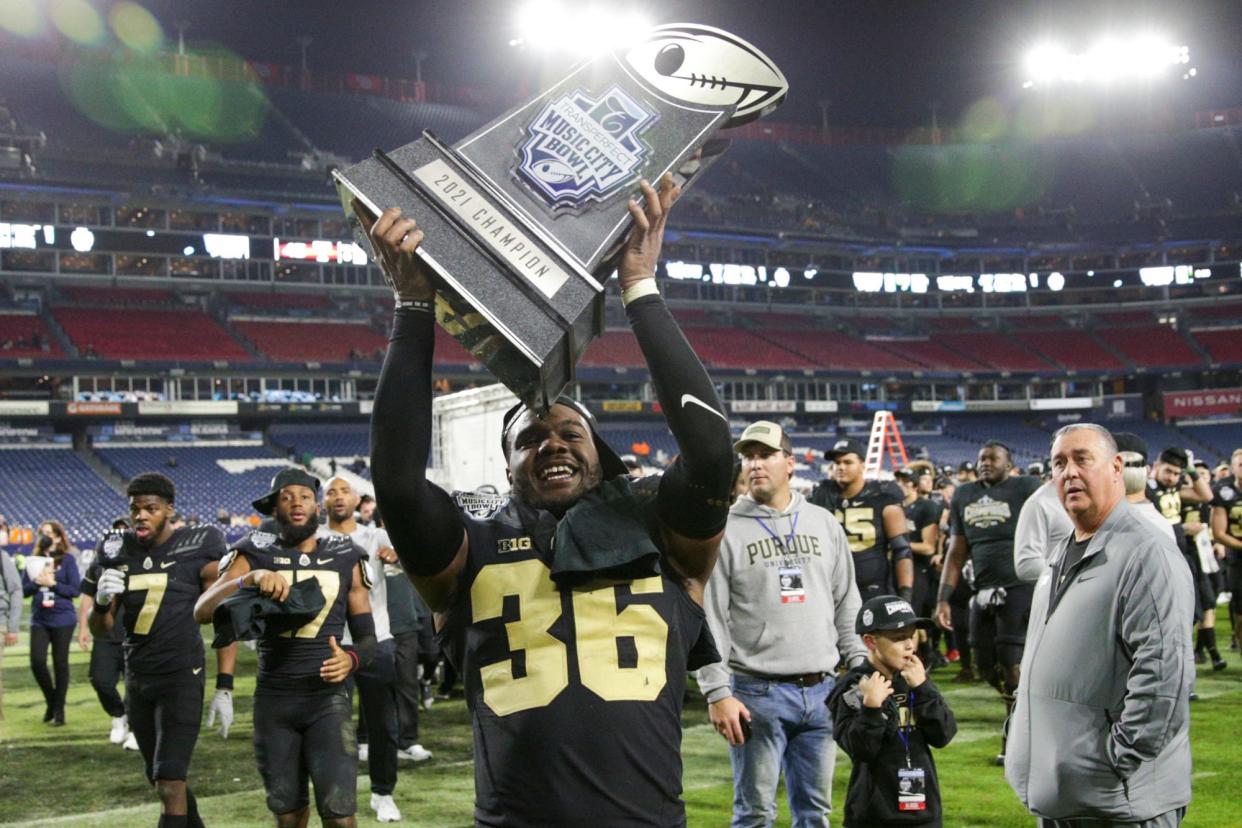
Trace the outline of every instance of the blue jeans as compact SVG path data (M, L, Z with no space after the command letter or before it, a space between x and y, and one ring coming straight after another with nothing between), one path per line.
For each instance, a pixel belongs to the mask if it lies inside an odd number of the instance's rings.
M836 746L832 736L832 719L825 703L836 681L829 677L816 686L803 688L791 683L773 682L735 673L731 684L735 698L746 706L751 715L751 735L743 745L730 748L734 781L733 828L766 828L774 823L777 811L775 798L780 776L783 769L794 828L828 828L831 808L831 794Z

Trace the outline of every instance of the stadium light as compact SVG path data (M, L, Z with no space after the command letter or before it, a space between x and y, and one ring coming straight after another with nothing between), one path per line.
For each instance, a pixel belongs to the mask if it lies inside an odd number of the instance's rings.
M623 9L617 10L603 4L583 5L566 3L559 0L535 0L520 8L517 19L517 35L509 41L510 46L530 48L545 52L560 51L584 58L632 44L651 28L651 22L641 13Z
M1082 84L1155 79L1172 67L1189 63L1189 46L1173 44L1147 32L1125 38L1103 38L1084 52L1074 54L1060 44L1044 43L1032 48L1024 60L1025 79L1022 87L1027 88L1063 83ZM1189 70L1185 75L1193 76Z

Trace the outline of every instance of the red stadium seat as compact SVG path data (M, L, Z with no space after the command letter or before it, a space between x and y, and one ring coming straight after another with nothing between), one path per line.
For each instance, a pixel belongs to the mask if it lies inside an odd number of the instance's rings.
M1062 330L1045 332L1024 332L1015 334L1014 338L1036 351L1054 360L1069 369L1080 370L1124 370L1127 366L1112 353L1102 346L1088 332L1073 330Z
M364 324L358 323L253 321L233 321L233 327L271 360L283 362L339 362L350 361L352 352L368 361L373 361L387 345L387 339Z
M53 315L79 350L84 351L91 345L101 358L120 359L175 360L223 360L246 362L253 359L232 336L212 318L201 312L189 310L147 310L133 309L120 313L108 310L60 307L53 310Z
M1056 366L1028 350L1020 343L1000 334L979 332L980 333L945 333L938 335L942 342L954 349L982 362L989 367L1000 370L1035 371L1047 371Z
M62 356L63 352L42 321L38 316L25 314L0 313L0 359L24 357L46 357ZM48 345L48 351L31 343L35 335ZM11 343L7 348L5 343Z
M1242 328L1231 328L1229 329L1206 329L1192 330L1192 335L1209 354L1213 363L1219 365L1242 364Z
M1201 355L1195 351L1179 333L1170 327L1161 325L1151 325L1144 327L1120 328L1103 328L1096 331L1100 338L1140 367L1180 367L1201 366L1204 361Z

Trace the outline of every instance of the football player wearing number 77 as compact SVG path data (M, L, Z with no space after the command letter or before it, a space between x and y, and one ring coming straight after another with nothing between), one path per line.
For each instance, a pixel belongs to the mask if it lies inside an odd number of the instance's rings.
M220 529L210 526L173 528L170 520L174 512L175 488L171 479L155 472L136 475L127 486L132 530L110 532L100 542L80 589L96 601L87 621L91 631L100 637L112 630L120 606L123 611L127 723L143 757L146 776L155 787L161 803L160 828L202 827L194 796L187 783L190 760L200 730L204 693L204 651L200 628L194 617L194 601L215 582L226 544ZM225 737L233 718L231 693L236 649L234 645L217 651L217 689L211 703L209 727L218 719Z
M259 664L253 710L255 758L267 793L267 804L279 828L306 826L309 815L308 779L314 786L316 808L324 827L351 828L356 824L357 749L345 679L366 664L378 646L369 597L371 584L367 552L343 534L317 536L320 481L301 468L287 468L274 475L269 492L252 503L257 512L275 518L234 545L221 563L222 577L197 603L194 615L201 624L210 622L217 606L240 589L256 587L258 595L282 604L291 601L293 585L314 579L324 599L323 609L305 625L284 633L258 637ZM353 638L353 647L345 650L338 644L347 623Z
M694 647L704 632L702 598L725 523L734 470L729 428L710 378L671 317L654 279L667 214L680 190L667 175L657 189L641 181L644 204L629 202L634 225L623 250L618 273L625 311L681 454L661 477L631 480L617 453L602 440L588 410L564 396L543 413L518 406L505 415L501 438L512 494L488 510L449 495L425 477L430 451L435 284L415 253L423 233L395 207L376 217L354 203L396 296L394 327L375 399L372 423L372 470L380 509L403 567L438 618L441 637L464 679L475 734L475 823L488 826L683 825L679 721L687 670L703 665Z

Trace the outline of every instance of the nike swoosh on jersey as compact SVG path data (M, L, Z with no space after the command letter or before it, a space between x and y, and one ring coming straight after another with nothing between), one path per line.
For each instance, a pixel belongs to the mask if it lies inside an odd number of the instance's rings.
M160 563L161 569L165 569L170 566L175 565L176 561L166 561Z
M201 668L196 668L192 670L192 675L197 675L201 672L203 668L199 667Z
M681 405L684 409L688 404L692 403L697 405L728 422L726 417L714 408L693 395L687 393L682 395L681 400Z
M316 558L316 564L321 566L332 562L334 558L320 559Z

